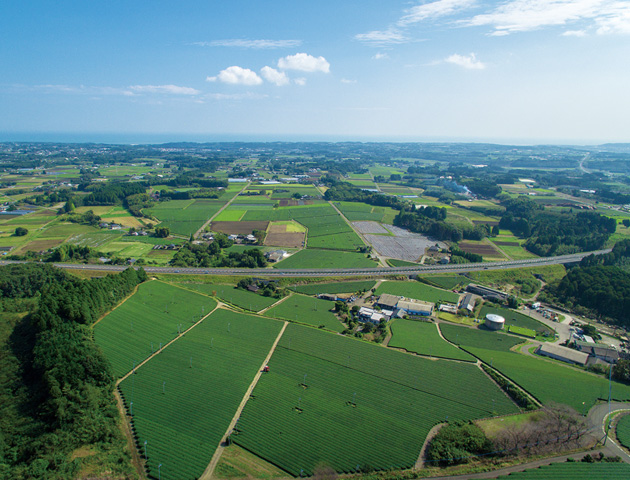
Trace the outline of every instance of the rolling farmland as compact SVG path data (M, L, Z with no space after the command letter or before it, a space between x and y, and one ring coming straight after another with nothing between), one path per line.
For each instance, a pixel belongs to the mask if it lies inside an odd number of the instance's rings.
M521 472L511 473L510 475L497 477L497 480L594 480L617 480L626 478L630 478L630 465L623 463L598 463L576 462L565 462L542 466L535 469L531 469Z
M265 315L311 325L317 327L323 325L326 329L337 332L342 332L344 327L331 310L334 308L334 302L319 299L302 295L293 295L278 305L267 311Z
M310 475L317 464L323 462L339 471L352 472L362 468L406 468L414 464L425 437L432 426L448 417L452 419L482 418L490 415L493 408L502 413L517 412L516 408L476 366L442 361L432 361L297 325L289 325L270 363L271 373L261 378L239 421L238 434L232 438L235 442L295 475ZM366 449L366 438L370 447Z
M160 220L160 226L169 228L172 233L187 236L195 232L224 205L230 198L225 198L221 200L206 199L186 200L174 200L167 202L163 202L152 208L146 211Z
M584 414L600 399L608 399L608 379L558 363L513 352L508 349L525 340L500 333L442 324L441 328L444 336L450 341L457 344L489 365L491 365L531 394L544 404L551 402L566 404ZM630 387L613 381L612 388L613 399L620 400L630 399Z
M181 286L201 293L210 296L215 296L226 302L246 310L256 312L268 307L280 300L272 297L267 297L245 290L236 288L234 285L212 284L205 284L186 283Z
M177 336L180 324L182 332L217 306L213 299L158 281L151 281L140 285L136 293L94 326L94 337L96 342L111 362L115 376L119 377L132 370L134 364L138 364L159 349L160 343L165 344Z
M330 250L320 250L307 248L292 255L288 258L274 265L274 268L291 269L306 269L319 268L323 269L342 268L375 268L377 265L374 261L367 258L365 254L350 252Z
M616 429L617 438L622 445L627 448L630 448L630 415L626 415L621 418L617 424Z
M392 323L391 329L393 335L389 343L390 347L399 348L422 355L426 355L445 358L474 362L477 360L464 351L451 345L440 337L436 324L429 322L421 322L402 319L398 319Z
M144 454L144 442L147 440L148 465L151 476L157 478L160 463L162 479L198 478L207 466L245 393L282 327L282 322L246 315L224 310L218 310L209 317L122 382L120 386L128 409L133 405L133 422L140 452Z

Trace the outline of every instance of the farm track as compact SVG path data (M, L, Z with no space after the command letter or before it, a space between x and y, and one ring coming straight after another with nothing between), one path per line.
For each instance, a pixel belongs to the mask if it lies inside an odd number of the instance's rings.
M105 313L91 325L92 330L101 320L102 320L112 312L122 305L137 292L139 287L142 284L137 284L134 288L132 292L117 305L111 310ZM151 279L151 281L155 280L156 279Z
M279 305L290 298L295 294L293 292L291 293L285 297L284 297L273 304L257 312L254 312L258 315L262 315L267 311Z
M135 365L135 369L140 368L153 358L158 355L166 348L175 342L191 330L202 323L202 322L218 309L222 307L225 309L226 305L216 299L217 306L211 311L200 319L187 329L183 331L170 341L164 345L163 344L162 349L157 351L148 357L136 366ZM134 372L133 369L126 374L122 377L117 380L116 384L117 386Z
M286 329L289 322L285 321L281 330L274 342L267 356L263 362L256 375L251 383L234 415L226 432L218 446L210 462L203 473L199 478L199 480L210 480L220 459L224 449L227 445L227 439L234 428L241 414L260 378L263 372L265 365L267 365Z
M238 197L248 188L251 182L247 182L241 191L240 191L222 207L195 232L193 236L196 239L201 233L211 222L215 218L232 203Z

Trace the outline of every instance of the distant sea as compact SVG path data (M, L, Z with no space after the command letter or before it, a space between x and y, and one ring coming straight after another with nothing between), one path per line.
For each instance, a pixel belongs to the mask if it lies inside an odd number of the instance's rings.
M35 142L58 143L92 143L132 145L137 144L159 144L175 142L195 142L199 143L226 142L395 142L406 142L465 143L487 143L507 145L584 145L604 143L604 141L572 140L528 139L519 138L475 138L453 137L431 137L351 136L319 135L293 135L281 134L277 135L259 134L203 134L161 133L157 134L147 133L96 133L42 132L0 132L0 142Z

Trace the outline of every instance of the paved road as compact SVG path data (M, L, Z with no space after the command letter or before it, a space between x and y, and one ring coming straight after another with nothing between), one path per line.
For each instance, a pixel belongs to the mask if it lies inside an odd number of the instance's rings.
M593 254L598 255L609 253L610 249L553 257L549 257L521 260L480 263L438 265L432 266L370 268L356 269L286 269L264 268L247 269L243 268L200 268L160 267L144 266L146 273L206 274L230 276L237 275L278 277L317 277L340 276L361 276L406 275L433 273L461 273L484 270L496 270L575 263L587 256ZM60 268L115 272L124 270L128 266L56 263L54 265ZM0 265L25 262L2 260Z

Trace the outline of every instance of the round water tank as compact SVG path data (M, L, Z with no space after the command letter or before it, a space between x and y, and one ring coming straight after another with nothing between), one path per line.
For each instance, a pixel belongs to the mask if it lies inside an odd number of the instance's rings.
M494 314L487 314L485 324L489 329L494 330L500 330L504 328L505 320L502 316Z

